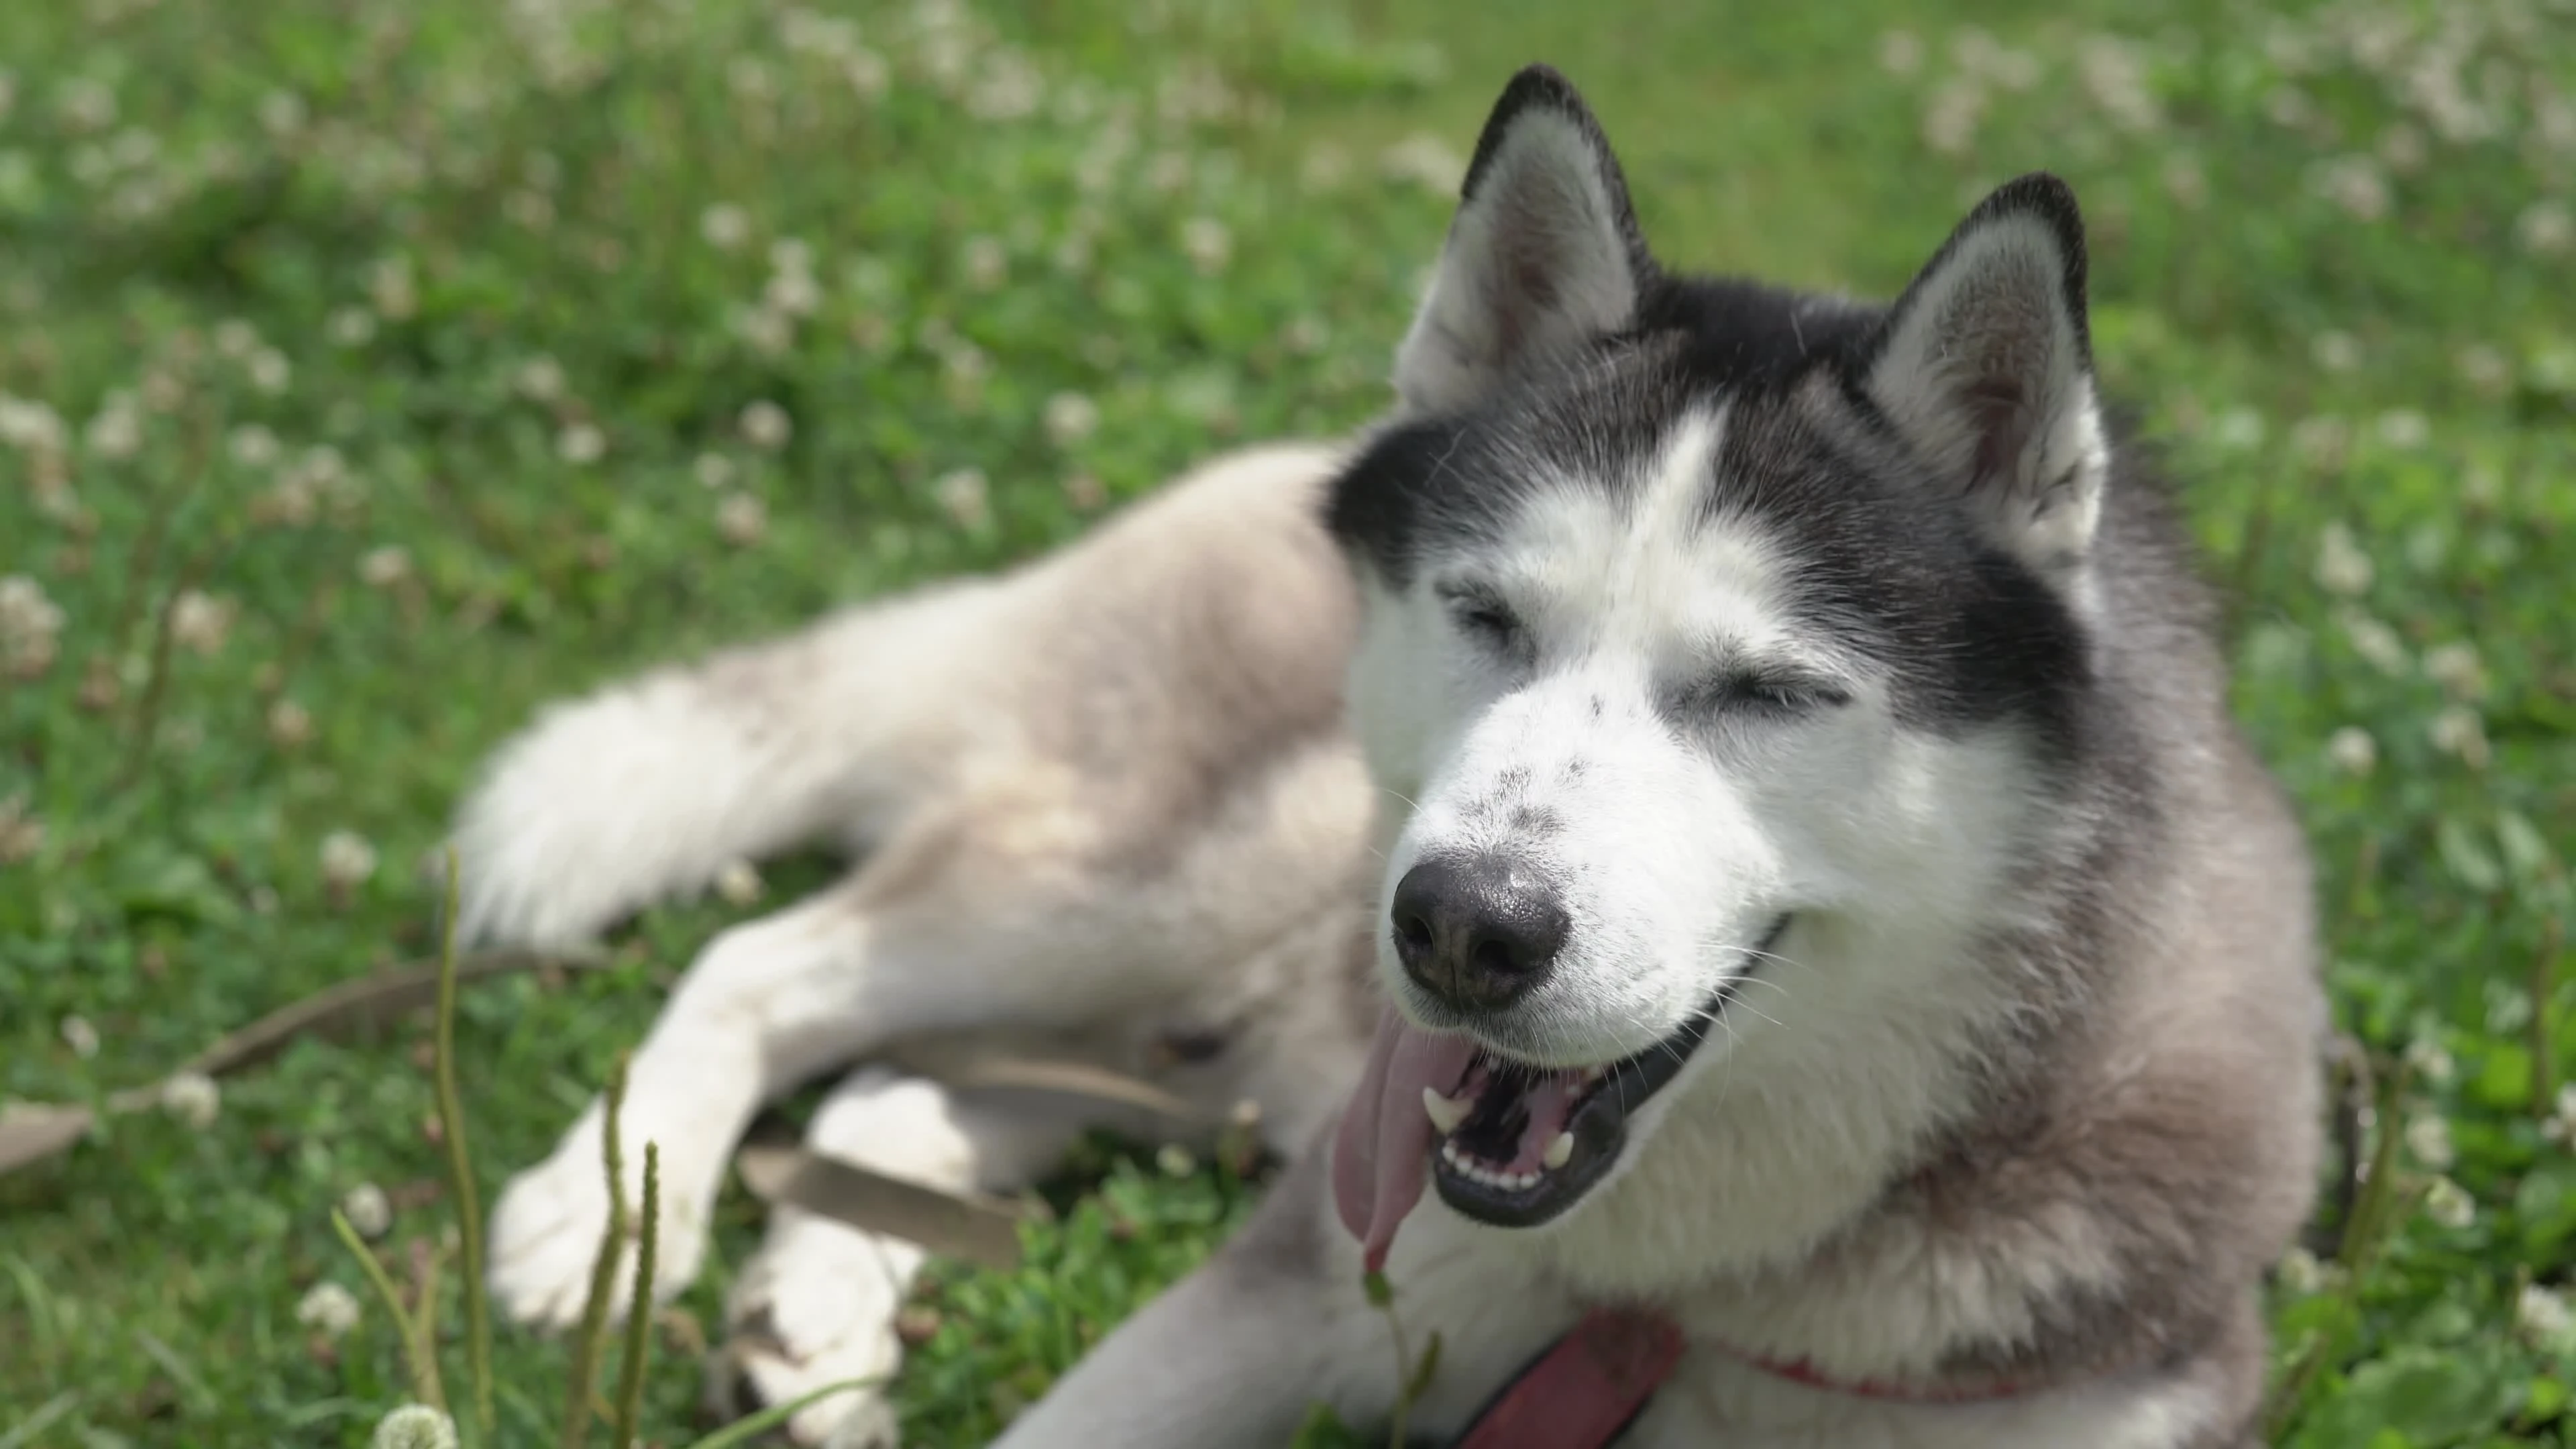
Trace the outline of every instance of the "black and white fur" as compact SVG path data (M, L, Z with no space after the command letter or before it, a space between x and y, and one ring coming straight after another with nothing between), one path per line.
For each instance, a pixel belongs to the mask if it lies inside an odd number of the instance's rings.
M2265 1362L2256 1283L2307 1211L2318 1144L2320 1006L2304 843L2229 720L2207 605L2170 504L2105 424L2088 348L2082 223L2062 182L2024 177L1978 206L1892 306L1666 275L1646 248L1601 128L1564 78L1533 67L1504 92L1478 148L1437 274L1397 358L1395 413L1346 449L1269 452L1217 466L1057 559L575 705L512 748L465 815L470 921L489 937L565 938L786 839L837 832L870 849L847 885L711 945L636 1060L629 1134L664 1142L673 1288L692 1274L726 1151L759 1100L810 1073L925 1033L1042 1035L1221 1102L1250 1095L1295 1161L1241 1240L1116 1332L1005 1435L1010 1446L1276 1446L1317 1399L1366 1424L1392 1407L1395 1359L1330 1204L1326 1147L1377 1002L1532 1067L1580 1068L1648 1054L1709 1026L1677 1075L1631 1114L1614 1164L1536 1227L1495 1227L1437 1194L1406 1219L1387 1270L1411 1338L1445 1345L1417 1429L1452 1431L1512 1368L1598 1303L1646 1304L1682 1324L1690 1349L1625 1445L2246 1446ZM785 1220L736 1299L755 1382L771 1398L896 1356L887 1321L914 1262L837 1225ZM1043 1170L1073 1124L862 1067L817 1125L821 1147L934 1182L1010 1187ZM1400 951L1403 881L1425 860L1486 861L1562 927L1509 993L1467 1004ZM494 1283L522 1318L567 1320L606 1215L589 1120L496 1210ZM1751 1365L1754 1356L1937 1395L2010 1381L2028 1391L1987 1402L1923 1405L1815 1389ZM884 1431L878 1410L834 1408L799 1420L800 1437ZM1179 1067L1155 1045L1189 1029L1222 1046Z

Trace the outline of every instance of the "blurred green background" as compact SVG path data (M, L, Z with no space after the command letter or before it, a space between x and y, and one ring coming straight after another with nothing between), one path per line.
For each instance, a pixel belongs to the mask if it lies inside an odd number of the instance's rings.
M1867 293L1893 290L1986 186L2039 165L2074 181L2094 226L2097 348L2111 386L2182 477L2231 611L2241 710L2316 837L2339 1022L2409 1089L2363 1133L2398 1133L2395 1236L2367 1262L2338 1262L2336 1201L2276 1283L2283 1442L2325 1449L2576 1443L2567 1283L2576 1218L2564 939L2576 787L2576 7L2565 0L1808 6L1305 0L877 4L756 0L30 0L0 8L0 1098L84 1101L155 1078L219 1033L324 984L426 951L435 898L416 872L478 758L547 698L908 582L1027 557L1220 446L1367 420L1484 110L1512 68L1548 59L1585 87L1625 160L1649 236L1669 261ZM405 1390L396 1340L374 1304L344 1333L297 1316L317 1282L364 1290L327 1213L362 1184L389 1194L394 1271L448 1225L417 1027L365 1044L306 1043L205 1098L119 1118L60 1161L0 1179L0 1445L355 1444ZM900 1394L912 1444L972 1445L1243 1211L1259 1184L1101 1143L1067 1176L1019 1274L936 1270ZM460 1043L486 1190L547 1150L727 906L656 911L599 972L473 988ZM759 1220L739 1190L724 1201L715 1269L666 1321L647 1437L685 1438L698 1394L688 1355ZM501 1412L510 1443L549 1438L564 1351L507 1334ZM771 872L771 902L826 878L808 861Z

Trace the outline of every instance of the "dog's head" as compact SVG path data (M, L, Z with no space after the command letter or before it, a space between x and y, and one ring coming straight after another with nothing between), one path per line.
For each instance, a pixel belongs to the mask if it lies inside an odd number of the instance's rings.
M1360 1190L1403 1198L1401 1158L1431 1151L1442 1196L1474 1217L1509 1225L1553 1218L1608 1175L1633 1130L1628 1115L1685 1066L1761 1026L1753 1013L1702 1040L1747 980L1815 934L1901 920L1911 932L1961 929L2016 833L2030 792L2077 730L2095 537L2110 460L2088 353L2083 235L2072 193L2052 176L2024 177L1979 204L1896 302L1884 307L1665 275L1647 248L1601 128L1563 77L1538 67L1516 76L1486 124L1434 279L1395 361L1399 409L1335 485L1330 520L1360 579L1366 618L1351 680L1355 724L1390 807L1381 962L1397 1008L1344 1136L1344 1216L1364 1228Z

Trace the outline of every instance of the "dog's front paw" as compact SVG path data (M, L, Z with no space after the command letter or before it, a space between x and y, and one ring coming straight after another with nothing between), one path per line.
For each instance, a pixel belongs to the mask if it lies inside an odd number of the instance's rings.
M500 1309L519 1322L561 1329L579 1322L586 1302L595 1258L611 1221L611 1206L601 1152L600 1130L595 1114L573 1130L550 1159L513 1177L492 1212L489 1235L489 1284ZM690 1170L666 1162L662 1168L653 1294L657 1301L677 1293L696 1276L707 1245L706 1209L714 1184L696 1182ZM642 1203L641 1164L631 1149L625 1165L628 1238L614 1280L611 1316L623 1316L631 1296L636 1230Z
M787 1428L796 1443L833 1449L894 1449L899 1428L884 1391L902 1356L893 1320L923 1255L910 1245L877 1238L791 1208L780 1208L767 1241L729 1294L730 1358L743 1378L747 1397L761 1405L786 1403L829 1385L869 1379L869 1386L830 1394L792 1415Z

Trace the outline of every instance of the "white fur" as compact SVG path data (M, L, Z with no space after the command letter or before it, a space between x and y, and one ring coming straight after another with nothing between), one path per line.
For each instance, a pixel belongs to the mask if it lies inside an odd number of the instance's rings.
M809 693L790 708L708 686L689 672L667 668L547 711L489 765L454 833L460 856L477 866L462 878L460 933L468 941L492 939L544 946L573 945L645 904L702 891L729 865L820 840L857 844L881 832L904 770L928 765L899 747L922 702L954 696L962 644L988 625L994 599L984 586L964 584L885 607L851 610L760 651L759 673L798 679Z
M893 1321L926 1257L918 1246L789 1206L774 1209L765 1240L727 1296L734 1358L767 1403L782 1403L851 1379L890 1379L902 1359ZM842 1082L819 1108L806 1136L810 1151L945 1191L1017 1191L1058 1161L1084 1122L1060 1102L1053 1111L965 1099L936 1083L871 1066ZM798 1412L788 1427L795 1438L840 1449L889 1449L900 1440L882 1387L831 1396Z

